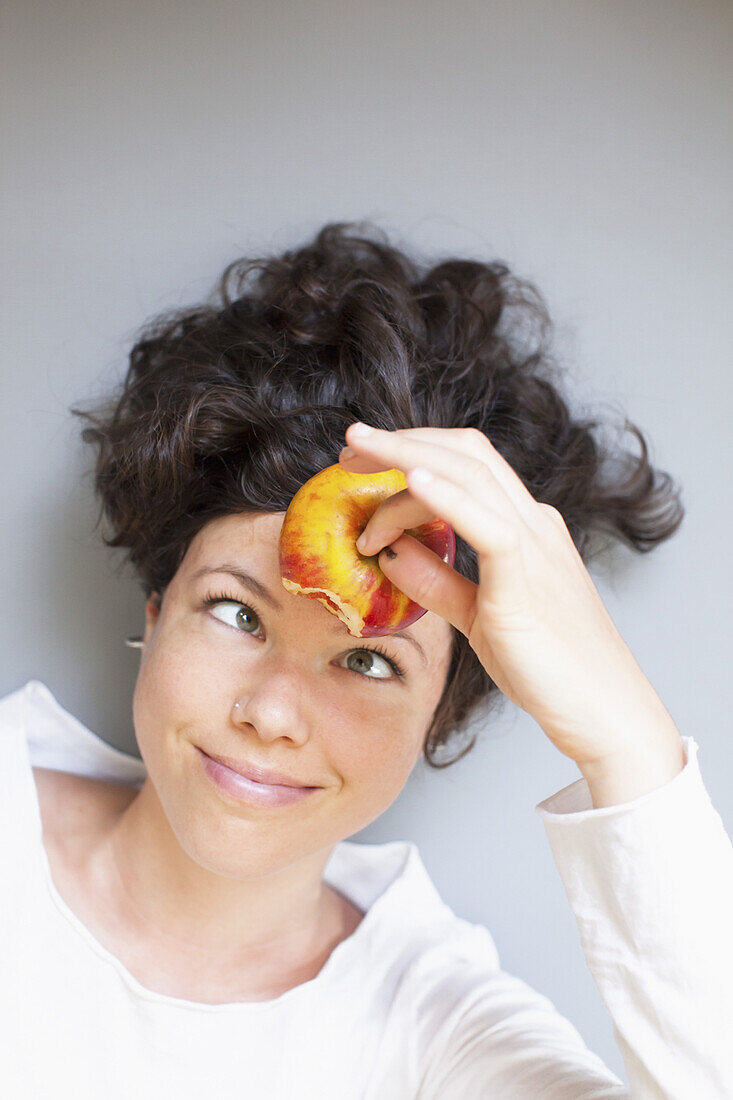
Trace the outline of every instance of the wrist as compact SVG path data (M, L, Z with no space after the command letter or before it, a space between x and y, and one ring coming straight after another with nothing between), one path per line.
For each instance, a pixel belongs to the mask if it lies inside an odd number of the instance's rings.
M684 744L679 732L670 718L669 724L637 738L635 742L601 760L577 765L588 785L594 808L616 805L631 801L663 786L682 771L686 763Z
M678 775L686 763L685 747L678 729L665 708L661 714L655 714L634 736L626 738L623 745L599 759L577 764L588 785L594 809L629 802L663 786Z

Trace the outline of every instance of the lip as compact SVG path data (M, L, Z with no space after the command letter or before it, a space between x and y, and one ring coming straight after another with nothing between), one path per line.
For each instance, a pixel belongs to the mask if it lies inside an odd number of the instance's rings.
M204 771L209 779L224 793L239 802L262 807L279 807L301 801L321 788L317 787L269 784L252 779L231 768L216 758L210 756L196 746Z
M315 789L299 782L285 775L240 762L226 756L210 753L203 754L221 765L254 782L271 786L278 786L291 788L310 789Z

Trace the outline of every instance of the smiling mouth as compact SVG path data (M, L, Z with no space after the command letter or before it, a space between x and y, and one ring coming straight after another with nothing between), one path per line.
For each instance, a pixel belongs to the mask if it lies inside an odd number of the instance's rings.
M199 748L200 752L211 760L232 772L262 786L277 787L288 789L317 789L316 785L308 785L256 766L241 762L229 757L206 752Z
M250 779L216 760L202 750L195 746L198 755L202 763L204 772L217 788L229 797L239 802L254 806L265 807L284 807L301 801L322 788L306 786L292 786L269 784Z

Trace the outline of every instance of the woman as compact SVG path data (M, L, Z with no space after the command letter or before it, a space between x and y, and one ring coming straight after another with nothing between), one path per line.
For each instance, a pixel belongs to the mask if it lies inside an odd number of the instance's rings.
M7 1095L131 1096L224 1097L706 1097L733 1095L733 1063L723 1036L733 968L726 930L733 925L733 852L699 775L695 741L680 732L613 624L585 568L592 529L605 529L644 552L675 532L683 514L669 478L651 469L641 434L642 456L609 480L591 422L575 420L548 372L547 315L538 293L499 264L449 259L426 271L380 236L342 223L325 226L304 248L227 267L213 302L156 319L139 335L121 391L88 418L82 437L97 447L96 489L111 530L104 543L125 548L148 601L132 713L142 761L116 751L64 711L44 685L35 680L0 703L6 749L5 804L26 844L4 853L7 1018L2 1032ZM501 695L531 715L558 750L576 762L582 777L538 806L578 925L588 965L613 1018L631 1088L610 1072L548 999L502 969L489 931L457 917L439 898L413 844L360 845L346 841L392 805L421 756L436 769L456 761L438 760L483 704ZM278 535L288 503L307 478L336 461L355 473L400 468L408 485L372 515L359 546L403 592L427 609L406 637L357 640L320 603L285 592L279 578ZM404 532L439 515L454 527L458 551L453 569ZM507 321L539 322L540 340L526 347Z

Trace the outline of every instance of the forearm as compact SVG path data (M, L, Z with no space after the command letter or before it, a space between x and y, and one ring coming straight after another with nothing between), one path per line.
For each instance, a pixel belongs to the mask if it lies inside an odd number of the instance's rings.
M690 1097L720 1100L733 1096L733 1057L730 1040L730 1021L733 1017L733 951L730 930L733 925L733 848L720 817L711 802L700 775L694 738L684 737L685 768L657 787L663 772L633 760L626 768L629 775L639 768L637 785L612 792L624 801L604 808L588 808L588 793L579 781L538 805L578 928L587 964L614 1023L614 1034L626 1067L633 1097ZM667 745L674 744L672 724L667 729ZM642 797L644 784L657 788ZM664 742L660 725L659 753Z

